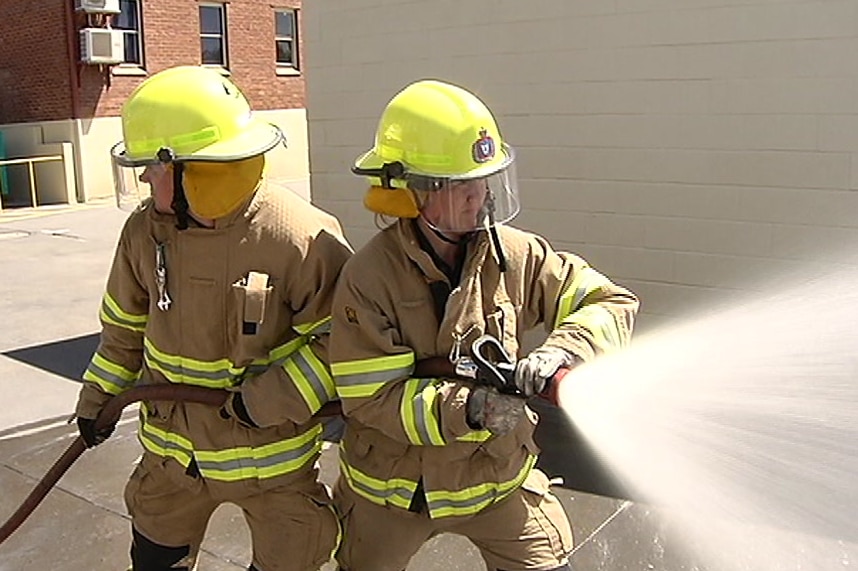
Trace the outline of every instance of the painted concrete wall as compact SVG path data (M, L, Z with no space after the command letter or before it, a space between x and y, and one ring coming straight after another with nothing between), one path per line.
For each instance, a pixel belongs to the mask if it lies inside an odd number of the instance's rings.
M3 189L2 207L44 205L72 203L76 201L77 185L76 178L74 137L67 122L56 121L37 124L24 124L0 125L0 131L3 135L5 155L0 160L19 161L14 164L0 167L5 173L1 181L8 187ZM34 161L20 162L22 158L35 159Z
M642 323L656 324L742 292L754 292L778 274L802 274L843 260L843 248L858 239L858 3L850 0L467 0L351 0L347 3L321 0L304 5L313 201L339 215L357 246L375 231L372 216L360 206L364 183L349 174L352 159L371 144L377 119L387 100L408 82L427 77L446 79L476 91L495 112L506 139L517 148L519 179L524 209L514 223L547 236L558 247L581 253L594 265L635 290L643 300Z

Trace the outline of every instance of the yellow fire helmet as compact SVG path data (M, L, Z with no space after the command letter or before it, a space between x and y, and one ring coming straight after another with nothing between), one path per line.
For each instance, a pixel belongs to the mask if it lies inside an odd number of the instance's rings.
M422 80L409 85L393 97L384 110L378 125L373 148L356 159L352 172L368 178L371 186L363 202L373 212L397 217L410 218L421 216L440 232L467 232L510 221L520 209L512 148L504 143L492 113L478 97L463 88L437 80Z
M261 179L264 163L263 154L285 140L283 134L278 127L253 116L247 99L233 83L215 70L196 66L179 66L162 71L148 78L135 89L123 106L121 114L123 137L111 150L119 206L135 206L148 192L143 192L138 183L139 176L133 167L171 164L191 167L178 169L183 173L184 189L192 212L207 218L217 218L230 212L252 193ZM221 163L239 163L234 167Z

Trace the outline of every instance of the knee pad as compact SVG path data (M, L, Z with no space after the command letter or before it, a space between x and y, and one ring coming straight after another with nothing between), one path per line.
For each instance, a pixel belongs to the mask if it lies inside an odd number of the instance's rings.
M131 550L132 571L188 571L193 567L193 562L190 557L190 546L172 547L164 546L153 542L132 528L133 538Z

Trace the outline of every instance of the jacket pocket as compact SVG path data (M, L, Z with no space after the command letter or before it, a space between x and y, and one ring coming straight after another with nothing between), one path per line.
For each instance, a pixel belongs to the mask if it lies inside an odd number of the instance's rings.
M549 546L553 554L557 559L562 560L569 556L574 546L573 532L567 515L560 501L550 490L550 482L547 476L541 471L533 468L521 486L524 493L524 501L528 504L531 517L537 522L548 541Z
M146 451L135 468L124 490L124 500L129 514L134 517L137 512L142 510L148 514L169 511L174 505L177 489L193 492L199 492L203 485L201 478L188 475L185 468L175 460L164 458Z
M239 366L244 366L257 359L267 359L269 352L273 347L274 340L271 333L275 328L273 312L274 308L274 291L267 274L252 271L231 286L231 294L228 325L230 340L230 353L232 362Z
M398 322L395 326L401 337L400 343L414 349L418 359L428 352L433 354L437 329L437 317L431 300L427 298L411 300L397 300L396 305L396 317Z

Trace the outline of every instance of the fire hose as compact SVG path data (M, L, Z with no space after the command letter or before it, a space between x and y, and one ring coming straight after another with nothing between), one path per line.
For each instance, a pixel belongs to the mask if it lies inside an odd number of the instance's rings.
M185 385L171 385L164 384L140 386L130 389L110 399L99 414L95 422L96 431L111 425L118 420L124 408L130 404L140 401L171 401L203 404L219 407L225 403L229 392L222 389L214 389ZM0 528L0 545L19 528L41 502L52 488L78 458L87 448L81 436L77 437L54 463L15 512ZM340 415L340 403L336 401L329 401L313 417L318 418Z
M515 387L514 380L515 363L497 339L486 334L472 344L471 357L462 357L453 362L448 357L434 357L418 361L412 374L416 377L440 377L466 379L491 386L500 392L524 397ZM98 415L94 425L96 432L115 423L126 406L138 401L170 401L196 403L219 407L225 404L229 391L187 385L159 384L132 388L110 399ZM44 475L17 510L0 528L0 545L22 525L58 481L87 448L81 436L77 437ZM329 401L315 414L314 418L333 417L341 414L340 401ZM489 358L486 350L495 354Z

